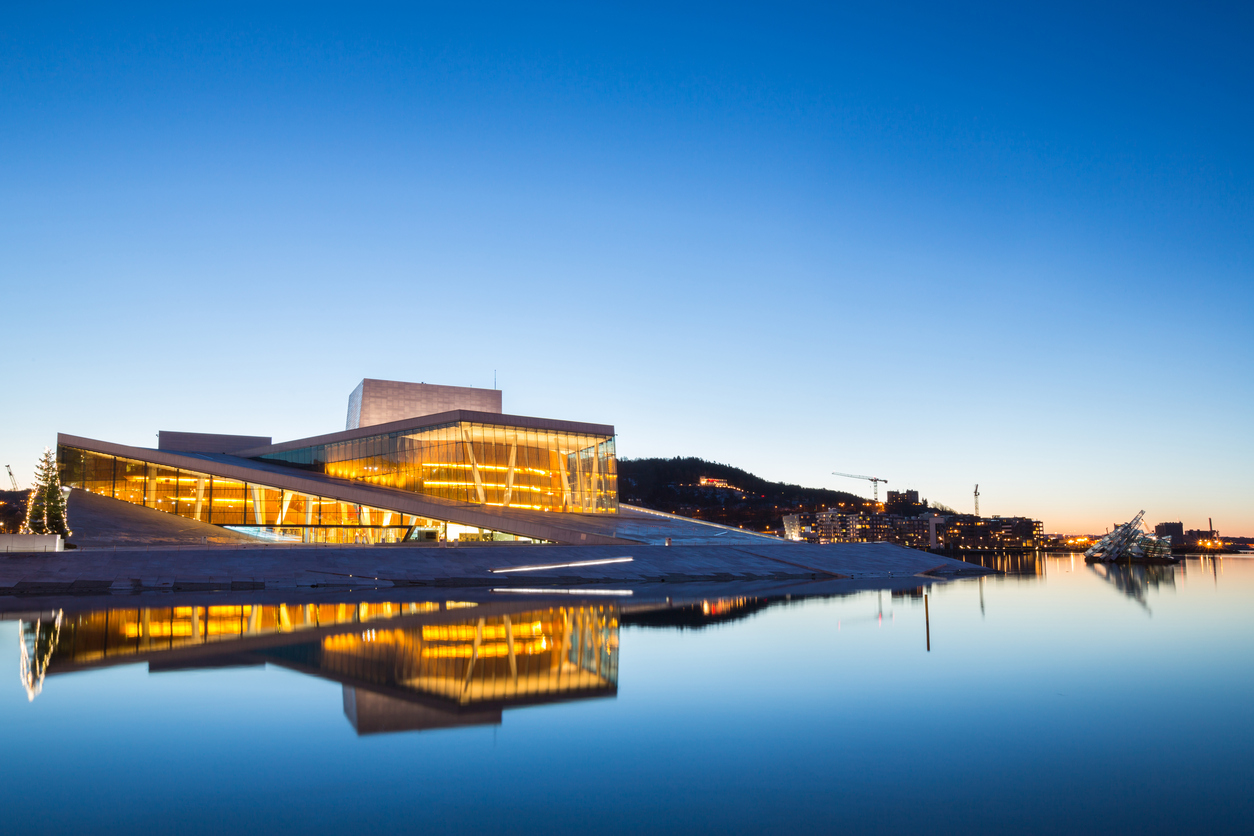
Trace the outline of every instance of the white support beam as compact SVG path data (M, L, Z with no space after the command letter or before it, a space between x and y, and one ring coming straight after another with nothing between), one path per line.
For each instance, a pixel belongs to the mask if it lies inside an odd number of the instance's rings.
M512 490L515 472L517 449L517 442L516 439L510 449L510 452L503 499L503 505L508 508L511 501Z
M251 494L253 501L254 520L256 525L260 526L265 525L263 495L261 488L255 484L250 484Z
M462 430L464 444L467 458L471 465L473 478L475 483L479 504L486 504L485 492L481 476L477 462L474 456L473 447L468 430L463 427Z
M563 494L563 508L569 508L572 503L569 474L567 464L567 454L563 451L559 449L557 452L559 463L559 468Z
M288 491L281 491L282 498L276 524L282 526L294 494Z
M193 518L197 521L201 521L206 478L202 476L197 478L197 483L196 500Z

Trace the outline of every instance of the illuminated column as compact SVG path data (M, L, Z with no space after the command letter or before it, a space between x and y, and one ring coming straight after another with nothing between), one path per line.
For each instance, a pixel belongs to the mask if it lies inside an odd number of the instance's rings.
M563 509L568 508L572 503L569 474L567 464L567 458L565 453L559 448L557 453L559 464L559 470L562 487L563 502Z
M602 459L600 452L600 444L595 444L591 447L595 473L592 483L591 509L594 513L599 507L599 498L604 492L604 471Z
M589 467L585 448L577 455L579 498L580 510L586 512L590 510L589 506L592 481L592 472Z
M568 463L568 480L571 485L571 491L572 495L570 504L573 506L578 506L578 510L582 510L582 495L581 466L580 457L577 449L572 453L574 461L573 472L571 472Z
M486 504L485 493L480 472L473 452L473 448L469 432L464 426L462 429L464 448L468 459L471 465L472 473L476 488L479 504Z
M205 477L202 476L197 478L197 485L196 500L194 512L194 518L197 522L201 520L202 510L204 497L205 481Z
M305 500L306 504L305 509L304 523L306 527L303 532L303 538L304 542L315 542L315 532L309 526L313 526L313 518L315 503L316 499L320 503L320 498L306 495Z
M286 514L290 505L293 496L293 492L282 491L282 498L277 520L276 521L276 525L282 525Z
M250 485L253 502L253 507L255 524L259 526L264 525L264 516L263 493L257 484Z
M517 440L511 445L503 499L504 507L509 507L511 500L512 488L514 479L517 449Z

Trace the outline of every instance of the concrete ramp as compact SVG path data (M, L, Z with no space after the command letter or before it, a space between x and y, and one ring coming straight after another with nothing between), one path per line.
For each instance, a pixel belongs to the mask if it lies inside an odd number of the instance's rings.
M747 583L812 582L854 584L875 579L934 581L992 573L984 567L890 544L784 545L758 547L696 546L481 546L452 548L391 546L356 547L256 546L100 548L48 554L0 556L0 594L129 593L151 590L202 591L419 587L510 592L514 589L561 590L583 589L599 595L651 587L734 585Z
M216 526L183 518L176 515L94 494L83 490L75 489L70 492L68 504L69 529L73 532L68 542L78 547L114 547L121 548L152 545L207 545L258 543L257 539Z

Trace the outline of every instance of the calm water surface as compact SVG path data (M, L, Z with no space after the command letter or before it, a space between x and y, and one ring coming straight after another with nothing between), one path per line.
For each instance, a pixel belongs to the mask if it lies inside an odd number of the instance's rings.
M1036 564L1036 574L939 584L922 593L863 592L843 597L707 601L682 610L644 611L630 599L488 602L470 606L397 597L365 604L297 599L285 605L160 608L161 597L86 599L84 605L118 609L53 613L0 622L0 832L19 834L83 831L184 834L271 829L304 833L507 831L708 832L1252 832L1254 804L1254 561L1243 557L1110 574L1061 557Z

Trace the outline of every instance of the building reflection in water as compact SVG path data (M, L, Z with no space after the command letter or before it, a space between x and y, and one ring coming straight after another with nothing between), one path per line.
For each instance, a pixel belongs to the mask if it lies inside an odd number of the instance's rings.
M342 683L344 712L359 734L500 723L503 710L519 706L617 695L619 627L698 629L746 619L770 607L799 603L808 596L781 596L714 598L689 602L563 605L449 601L226 605L112 609L75 613L52 611L20 621L21 678L31 700L39 694L47 677L146 661L150 672L273 665ZM921 586L880 590L878 612L866 617L884 621L884 599L921 598L925 589Z
M948 556L1009 575L1021 576L1026 575L1042 577L1046 574L1047 560L1058 560L1058 554L1039 551L991 552L974 552L956 551Z
M750 597L737 597L721 599L709 599L676 605L666 602L631 606L624 609L621 618L623 626L688 629L699 629L716 624L738 621L775 604L784 602L786 598Z
M22 679L32 700L48 676L146 661L151 672L271 664L342 683L345 713L359 734L499 723L505 707L616 695L617 687L619 611L615 605L562 606L481 604L450 602L199 606L106 610L74 614L51 613L21 624Z

